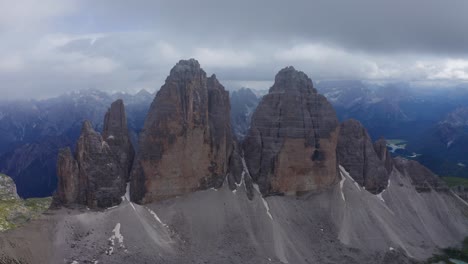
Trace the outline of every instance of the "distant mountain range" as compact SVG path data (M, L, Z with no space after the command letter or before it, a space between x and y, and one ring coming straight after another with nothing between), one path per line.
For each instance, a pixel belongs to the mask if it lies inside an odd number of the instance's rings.
M468 156L465 151L468 147L468 90L461 87L453 87L445 89L433 89L413 87L405 83L398 83L383 85L370 84L362 81L322 81L317 83L316 88L333 104L340 122L352 118L359 120L368 130L373 140L383 137L403 142L395 151L394 155L401 155L417 160L441 176L451 176L468 177ZM20 196L25 198L50 196L56 188L56 162L58 150L63 147L75 148L73 143L78 139L82 123L85 119L91 121L97 131L102 131L102 117L111 103L118 99L123 99L126 105L130 137L136 149L138 149L137 137L143 126L146 114L154 97L152 93L143 90L134 95L122 93L109 94L98 90L90 89L70 93L46 100L0 102L0 172L10 175L15 181ZM232 134L239 139L243 139L246 135L252 115L265 91L244 88L230 92Z
M154 97L138 137L139 149L134 152L124 100L115 100L104 114L102 132L96 131L89 120L84 121L74 151L68 147L59 149L57 164L58 185L49 210L42 217L0 235L0 263L247 263L303 264L316 263L373 263L398 264L422 263L442 249L455 246L468 235L468 203L455 193L466 193L460 189L455 192L439 177L415 160L391 156L385 139L373 140L361 122L352 119L340 122L331 103L314 88L312 81L306 74L290 66L278 71L273 85L251 113L256 101L248 89L236 92L236 105L231 107L229 93L214 75L208 75L195 59L179 61L171 70L164 84ZM4 176L0 190L8 190L7 197L14 197L14 184ZM453 127L461 124L458 111L446 118ZM403 149L402 140L392 139L388 144L396 146L392 149ZM230 124L232 119L246 122L239 126ZM238 114L231 116L230 109L237 109ZM242 139L232 135L237 130Z
M360 81L324 81L316 83L317 88L335 107L338 117L342 121L351 118L357 119L365 125L374 141L380 137L397 140L402 147L396 150L395 154L402 155L419 161L441 176L451 176L468 177L468 156L465 152L468 148L468 117L467 113L468 101L468 89L460 86L443 88L416 87L405 83L396 83L383 85L371 84Z
M110 104L117 99L123 99L127 104L128 124L132 140L136 143L137 136L143 125L146 114L154 95L144 90L134 95L119 93L110 95L100 91L91 89L74 92L50 99L38 101L34 100L28 101L0 102L0 172L10 175L14 180L17 186L19 195L25 198L50 196L56 188L56 162L58 150L63 147L69 147L74 148L74 142L78 139L83 121L88 120L94 124L96 130L102 131L103 117Z

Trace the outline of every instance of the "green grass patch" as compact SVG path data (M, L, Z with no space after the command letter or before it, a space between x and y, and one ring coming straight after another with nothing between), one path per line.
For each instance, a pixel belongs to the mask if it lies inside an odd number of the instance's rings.
M450 177L446 176L448 177L442 177L442 179L446 182L449 187L460 186L468 187L468 178L454 177Z
M7 200L0 200L0 232L17 227L23 224L32 219L36 218L48 209L51 203L52 199L50 196L45 198L32 198L24 200L19 199Z

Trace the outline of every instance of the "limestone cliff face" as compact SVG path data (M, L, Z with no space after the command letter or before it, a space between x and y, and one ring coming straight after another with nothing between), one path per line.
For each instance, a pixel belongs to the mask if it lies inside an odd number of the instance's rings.
M375 194L379 193L386 188L388 182L390 167L386 168L386 162L391 166L391 157L389 157L387 162L383 160L388 156L385 145L385 152L381 144L382 142L379 143L379 153L382 157L381 159L374 148L374 145L366 130L359 121L353 120L347 120L340 125L340 135L338 141L337 152L339 164L343 166L350 174L357 183L364 187L370 192Z
M105 115L104 121L103 138L108 144L115 155L121 166L123 167L125 175L125 179L128 180L129 176L133 163L135 152L132 144L130 140L129 132L127 128L127 120L124 106L123 101L120 99L111 104L111 106L108 110Z
M87 120L83 124L80 136L77 143L75 156L68 148L60 150L57 163L58 187L56 194L54 196L54 206L61 205L68 205L78 204L87 206L91 208L105 208L120 204L121 198L125 192L125 187L131 165L133 159L134 151L129 139L124 107L122 101L120 100L114 102L105 117L104 124L104 131L105 139L97 132L93 129L92 124Z
M232 140L230 122L230 113L229 94L219 82L214 75L208 78L195 59L181 61L173 67L166 81L157 94L150 108L139 142L140 149L132 172L131 191L132 201L144 203L184 194L200 189L221 186L228 169L229 156L232 151Z
M322 95L318 94L311 81L304 73L296 70L292 67L283 68L276 76L274 84L263 98L252 117L252 123L243 145L246 162L253 180L259 185L262 194L266 195L276 193L294 194L324 188L337 182L336 148L338 133L338 121L334 110L329 102Z

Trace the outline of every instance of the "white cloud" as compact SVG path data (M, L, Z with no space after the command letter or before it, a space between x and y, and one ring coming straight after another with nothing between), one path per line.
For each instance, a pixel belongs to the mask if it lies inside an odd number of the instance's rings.
M201 62L202 66L213 67L220 67L231 68L246 67L250 65L255 61L255 57L250 52L244 51L237 51L229 49L221 48L216 49L210 48L196 48L193 53L193 57L197 59Z
M23 67L24 66L23 59L18 55L7 55L6 57L0 58L0 72L13 72L20 71Z
M441 69L434 74L429 76L429 79L433 79L462 80L467 81L468 79L468 60L460 59L447 59L442 65Z
M71 13L77 9L77 2L74 0L16 0L12 1L4 0L0 0L0 30L5 31L14 31L31 30L32 28L36 28L45 23L49 22L49 19L66 15Z

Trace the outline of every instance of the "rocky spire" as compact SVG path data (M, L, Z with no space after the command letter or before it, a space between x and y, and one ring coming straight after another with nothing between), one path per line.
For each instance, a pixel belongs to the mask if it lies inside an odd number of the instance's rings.
M338 122L334 109L324 96L318 94L314 87L310 78L304 73L296 70L292 67L283 68L276 76L274 84L263 98L253 115L251 126L243 145L247 165L253 178L258 184L262 193L266 195L274 193L285 193L292 194L325 188L337 182L336 148L338 132Z
M164 84L157 94L150 108L139 142L140 149L132 172L131 191L132 200L144 203L184 194L200 189L221 186L228 168L229 156L232 150L232 139L229 119L230 113L229 97L228 93L218 81L214 75L208 78L198 62L193 59L179 61L172 69Z
M390 152L388 151L387 144L386 140L383 138L381 138L374 142L374 149L378 156L380 160L384 162L386 170L389 174L392 170L394 165L393 159L391 156Z
M57 163L58 188L53 200L55 205L69 205L78 204L85 205L92 208L104 208L113 206L119 204L125 192L125 186L133 158L134 153L133 148L128 137L128 132L124 106L122 101L118 100L112 104L110 109L106 114L104 122L104 130L105 140L99 133L94 130L92 125L89 121L85 121L82 127L80 136L77 143L75 156L73 156L69 148L60 150Z
M70 204L74 203L80 199L78 199L79 191L79 169L78 164L71 152L70 148L64 148L59 150L57 161L58 166L57 167L58 185L55 199L56 199L59 204Z
M128 131L127 120L124 106L123 101L120 99L111 104L111 106L106 113L104 120L103 139L107 142L111 149L115 154L117 159L123 168L125 175L125 179L128 180L130 171L133 163L135 152L132 144L130 140L129 132Z
M342 123L340 127L340 133L338 141L337 150L338 161L356 182L370 192L375 194L379 193L387 187L388 183L390 168L386 169L384 158L384 150L379 144L379 152L382 156L382 160L378 155L375 150L371 139L366 130L359 121L350 119ZM390 162L391 158L387 161Z

